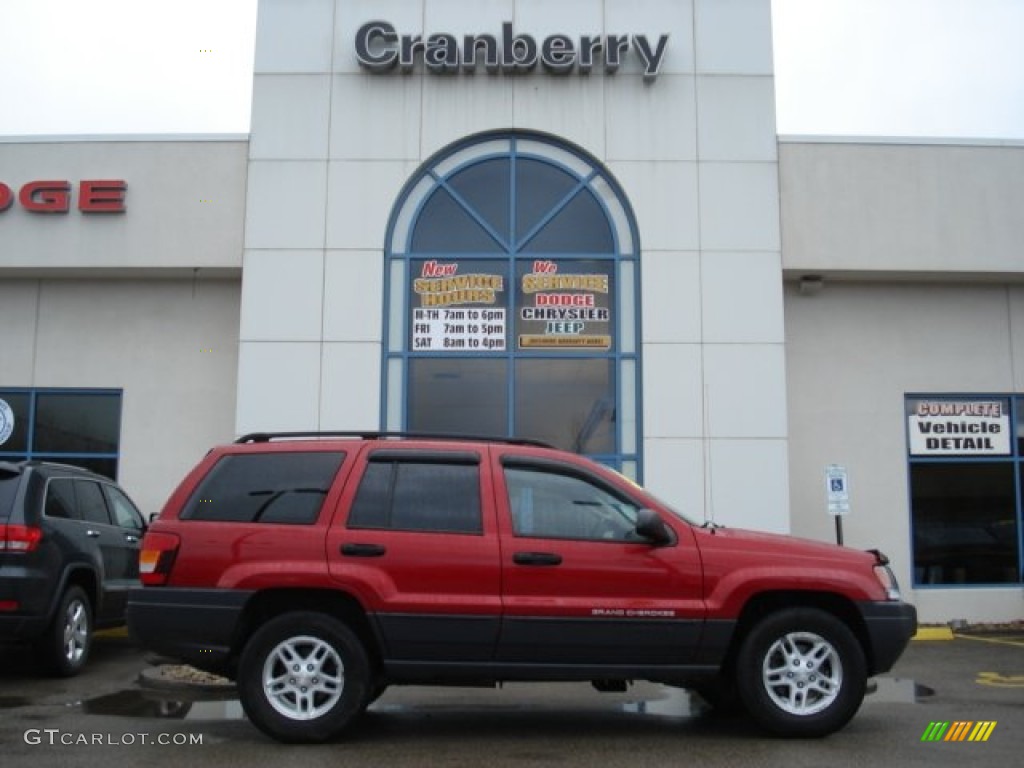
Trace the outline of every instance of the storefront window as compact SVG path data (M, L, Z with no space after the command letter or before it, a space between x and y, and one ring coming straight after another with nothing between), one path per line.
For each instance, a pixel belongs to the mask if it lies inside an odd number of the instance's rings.
M599 165L575 150L534 134L491 134L456 146L432 159L404 189L389 225L386 275L390 300L385 312L388 345L383 366L383 424L391 429L536 438L591 456L636 476L641 469L636 394L639 390L638 243L632 216L616 184Z
M1015 433L1024 399L998 396L914 396L906 399L910 469L909 475L914 555L914 580L919 585L980 585L1017 584L1021 583L1021 507L1024 494L1021 477L1023 454Z
M18 461L28 459L48 460L81 466L113 479L117 476L121 410L121 392L116 390L0 389L0 461Z

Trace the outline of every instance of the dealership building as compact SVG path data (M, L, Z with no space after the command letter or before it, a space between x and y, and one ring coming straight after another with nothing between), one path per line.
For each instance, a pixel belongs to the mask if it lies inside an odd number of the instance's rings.
M527 436L592 456L639 481L693 519L820 539L886 551L922 621L1006 621L1024 618L1024 212L1024 143L776 135L770 0L491 0L260 0L250 134L243 136L7 137L0 148L0 460L43 458L83 464L115 477L151 513L210 446L249 432L283 430L409 430Z

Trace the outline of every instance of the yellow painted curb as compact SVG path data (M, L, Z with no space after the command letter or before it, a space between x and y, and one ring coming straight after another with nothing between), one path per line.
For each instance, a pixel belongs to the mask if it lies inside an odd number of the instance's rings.
M912 640L952 640L954 637L952 629L948 627L919 627L916 633Z

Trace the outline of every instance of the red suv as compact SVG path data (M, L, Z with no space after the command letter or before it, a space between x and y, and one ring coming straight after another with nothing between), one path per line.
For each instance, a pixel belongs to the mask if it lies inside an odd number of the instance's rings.
M809 541L693 523L616 472L587 459L529 441L432 437L387 433L282 433L249 435L211 451L182 482L145 535L140 555L141 587L129 596L128 619L131 634L147 648L236 680L242 705L254 725L281 741L322 741L335 737L390 684L497 684L503 681L593 681L598 690L622 690L638 678L697 690L713 703L741 707L768 729L784 735L821 736L842 727L861 705L868 677L889 670L916 630L916 609L903 602L884 555Z

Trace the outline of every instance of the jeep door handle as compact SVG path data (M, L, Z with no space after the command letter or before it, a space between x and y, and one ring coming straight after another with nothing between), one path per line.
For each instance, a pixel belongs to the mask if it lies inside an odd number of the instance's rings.
M88 537L95 538L100 536L102 532L92 529L87 529L86 534Z
M131 534L126 534L125 537L126 542L131 543L137 543L140 539L136 536Z
M554 553L536 552L518 552L513 554L513 563L520 565L543 566L553 566L562 564L562 556Z
M379 557L385 554L387 548L383 545L364 543L346 543L339 548L342 555L357 557Z

